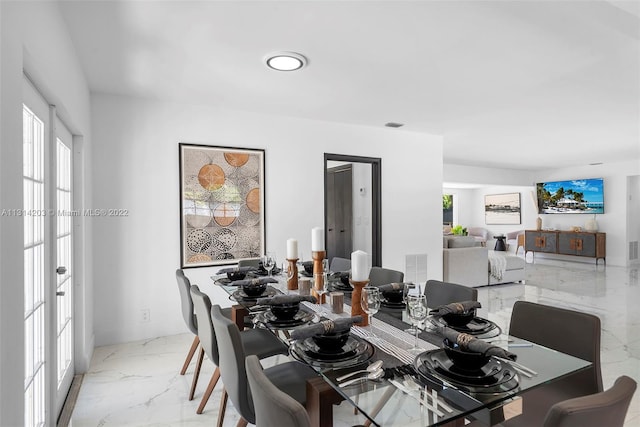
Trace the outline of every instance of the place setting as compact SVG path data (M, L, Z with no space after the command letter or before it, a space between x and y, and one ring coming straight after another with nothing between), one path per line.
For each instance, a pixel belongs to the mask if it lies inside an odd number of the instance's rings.
M492 321L476 316L476 310L482 306L478 301L463 301L443 305L430 311L429 321L436 327L447 327L459 332L468 334L481 339L487 339L496 337L501 334L501 328Z
M382 307L394 310L403 310L406 308L405 299L406 299L404 283L390 283L378 287L382 297L381 300L381 307Z
M298 328L291 332L291 340L290 353L293 358L304 363L317 367L338 369L363 363L371 359L375 351L373 346L369 342L351 334L351 326L363 321L362 315L350 317L338 318L334 320L325 320Z
M241 304L255 305L258 299L258 298L278 295L279 291L275 288L267 285L270 283L279 283L276 279L269 277L261 277L259 278L254 278L235 281L235 284L240 287L230 295L230 298Z
M256 277L255 272L257 272L257 268L253 266L245 266L241 267L235 266L237 267L231 267L220 269L213 278L215 285L228 286L238 286L240 281L246 278L251 278ZM223 275L226 277L215 277Z
M419 375L428 380L455 388L464 390L474 395L494 395L507 392L519 386L519 374L529 377L533 375L514 365L517 355L501 347L494 345L465 333L460 333L450 328L441 326L436 328L436 333L443 337L443 347L421 353L415 359L414 366Z
M313 296L309 295L305 296L297 295L277 295L269 297L263 297L256 300L256 307L267 308L256 313L254 317L254 324L261 324L269 329L278 330L289 330L311 323L316 316L314 312L301 308L300 302L309 302L315 304L318 300Z

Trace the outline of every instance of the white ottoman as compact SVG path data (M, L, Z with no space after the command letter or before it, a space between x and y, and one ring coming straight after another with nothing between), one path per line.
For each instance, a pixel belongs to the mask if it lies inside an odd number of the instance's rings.
M490 285L508 283L524 281L525 277L525 267L526 263L524 259L513 255L508 255L504 252L497 251L490 251L494 253L489 256L502 257L506 265L503 273L500 279L491 274L491 262L489 262L488 271L489 280L488 284Z

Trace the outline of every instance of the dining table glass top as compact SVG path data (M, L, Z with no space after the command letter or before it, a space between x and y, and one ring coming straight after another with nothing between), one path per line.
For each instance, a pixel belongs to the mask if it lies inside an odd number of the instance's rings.
M288 340L289 332L310 322L351 316L350 300L347 292L343 313L333 313L331 304L314 304L304 301L294 323L276 324L268 321L268 310L257 306L255 298L238 298L238 287L219 279L225 276L211 276L215 284L223 288L230 298L248 310L256 327L266 327L281 335L289 346L291 357L310 366L344 399L350 402L374 425L395 425L438 426L467 417L485 419L487 411L500 407L528 390L590 367L590 362L502 333L499 328L481 332L478 336L517 355L517 363L492 358L480 369L460 371L443 350L443 338L435 331L441 319L429 318L421 327L418 342L420 352L410 351L415 344L415 337L405 331L410 325L404 309L398 306L384 307L374 316L373 326L352 326L349 339L339 351L327 354L319 350L312 339ZM270 283L264 296L279 294L297 294L287 289L285 277L275 275L276 283ZM342 381L343 376L356 371L364 371L375 361L381 361L381 368L372 372L362 372ZM477 323L493 322L479 318ZM345 385L348 380L362 378Z

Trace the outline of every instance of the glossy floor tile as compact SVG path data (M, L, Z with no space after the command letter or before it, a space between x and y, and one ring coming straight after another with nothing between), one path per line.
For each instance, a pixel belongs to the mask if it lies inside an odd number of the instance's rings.
M194 363L184 377L178 373L192 340L190 333L137 342L96 348L89 372L85 376L72 419L72 427L145 426L211 426L216 422L222 385L217 386L203 414L194 414L213 370L213 364L205 358L195 399L187 401ZM619 375L627 375L640 382L640 285L637 268L624 268L583 263L536 259L535 264L526 264L526 284L512 284L479 288L479 299L484 307L479 314L496 322L506 331L514 301L523 300L570 308L596 314L602 319L602 370L604 385L607 389ZM337 408L335 426L349 426L364 422L362 417L355 416L349 406L344 403ZM640 392L636 392L624 426L640 425ZM235 426L239 417L229 401L224 426ZM272 357L266 364L277 363Z

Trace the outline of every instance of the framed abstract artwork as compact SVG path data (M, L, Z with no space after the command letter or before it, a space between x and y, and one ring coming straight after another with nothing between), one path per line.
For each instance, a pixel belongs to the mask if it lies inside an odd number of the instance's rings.
M504 193L506 194L485 195L485 220L486 224L521 224L521 197L520 193Z
M265 183L264 150L188 144L179 143L180 194L181 268L204 267L232 263L242 259L259 257L264 253L265 243L265 217L264 213Z

